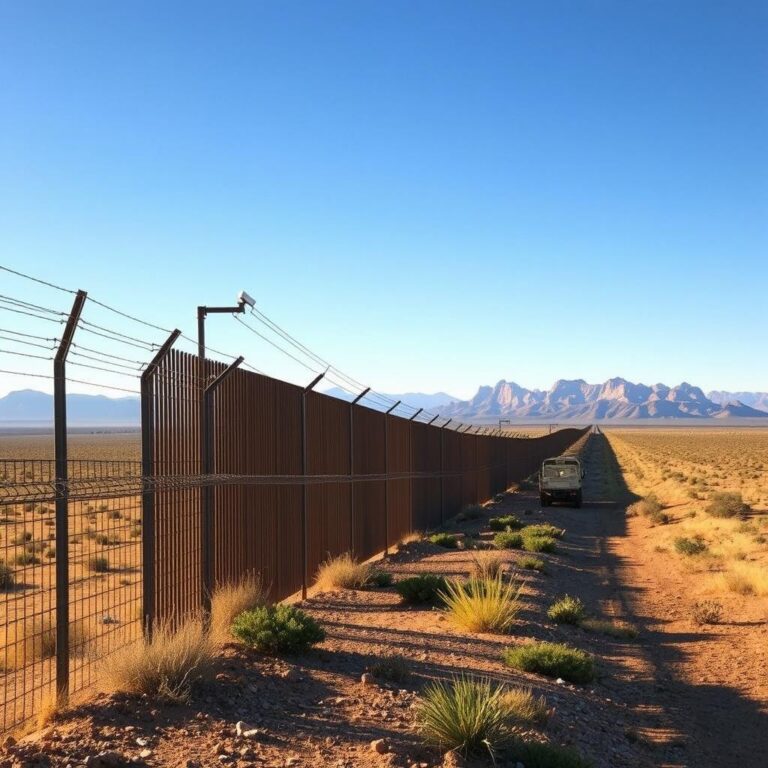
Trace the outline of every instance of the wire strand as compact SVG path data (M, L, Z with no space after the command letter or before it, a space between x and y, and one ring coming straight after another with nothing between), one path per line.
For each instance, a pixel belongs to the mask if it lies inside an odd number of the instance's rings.
M33 277L29 275L2 265L0 265L0 270L7 272L26 279L55 289L70 294L75 294L76 291L68 289L38 278Z

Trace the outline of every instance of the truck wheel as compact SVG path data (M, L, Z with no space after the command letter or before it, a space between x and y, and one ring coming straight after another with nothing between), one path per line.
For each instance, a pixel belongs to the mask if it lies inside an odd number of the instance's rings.
M540 503L542 507L547 507L551 504L548 498L545 494L541 494L540 497Z
M581 490L575 497L574 503L574 507L578 509L581 508L582 504L582 495Z

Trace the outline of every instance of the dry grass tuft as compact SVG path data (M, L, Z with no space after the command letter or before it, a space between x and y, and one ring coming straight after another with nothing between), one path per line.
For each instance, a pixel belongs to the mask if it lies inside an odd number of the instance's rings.
M543 696L535 696L530 688L526 689L520 688L510 688L502 695L502 701L509 717L521 725L537 724L542 725L547 721L550 711Z
M519 597L524 585L522 581L506 584L500 575L492 579L479 579L473 576L465 583L453 580L446 582L445 592L441 594L451 620L458 626L471 632L505 632L509 630L521 608Z
M404 535L399 539L398 546L401 547L406 547L411 544L416 543L422 540L424 534L418 531L414 531Z
M36 718L36 725L37 729L43 729L53 722L65 707L66 702L64 698L58 695L56 691L49 691L43 697L39 706Z
M489 550L476 553L472 555L472 566L470 576L480 579L494 579L502 575L504 571L505 561L503 557L499 552L492 550Z
M315 585L322 591L330 590L335 588L350 589L358 589L363 587L369 580L372 570L372 565L365 563L360 563L347 552L335 558L329 559L320 565L316 578Z
M713 600L703 600L694 603L692 611L694 620L698 625L709 624L715 624L721 622L723 615L723 607L721 603Z
M192 618L177 628L167 623L161 624L154 628L151 641L142 640L119 650L109 656L101 666L101 678L106 688L113 691L141 694L177 702L188 702L195 683L209 671L213 663L215 647L211 637L204 631L202 620Z
M211 607L211 633L214 641L218 643L225 642L231 638L231 628L235 617L244 611L263 604L266 599L266 592L260 579L254 575L249 575L237 582L220 585L212 596Z
M580 626L588 631L595 633L604 634L619 639L635 639L638 635L638 629L633 625L623 621L588 618L580 621Z
M5 645L0 651L0 669L19 669L34 662L54 657L56 653L56 627L52 614L43 614L24 621L9 625L7 633L4 637ZM70 621L69 634L70 651L72 655L85 656L92 636L86 623L81 620Z
M720 575L718 579L721 585L728 591L745 596L768 596L768 569L758 564L750 562L737 561L732 564L730 570Z

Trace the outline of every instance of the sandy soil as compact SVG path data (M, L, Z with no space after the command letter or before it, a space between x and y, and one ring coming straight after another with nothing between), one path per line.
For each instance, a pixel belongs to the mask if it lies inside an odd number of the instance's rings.
M392 589L315 594L303 605L324 624L329 638L311 654L297 659L267 659L233 644L225 648L216 676L200 687L191 706L164 707L145 699L106 694L60 717L52 726L6 751L0 765L77 765L102 750L113 750L136 763L151 766L439 766L444 756L421 746L413 715L419 690L430 680L469 670L543 693L554 712L546 726L528 737L576 748L599 768L731 765L750 768L766 765L768 718L761 706L768 695L765 672L766 622L750 621L700 628L688 619L684 575L671 572L667 560L662 568L646 535L646 520L625 518L624 510L612 501L622 492L615 461L606 439L598 435L589 442L585 455L588 471L587 503L580 511L557 506L541 510L533 492L513 493L487 515L514 512L527 521L549 521L566 529L557 554L545 555L547 574L522 572L527 581L524 612L510 636L470 635L454 628L438 609L404 608ZM533 638L565 641L594 653L599 663L599 680L587 686L574 686L506 669L499 659L503 647ZM630 621L640 629L638 638L622 640L550 623L544 612L553 599L565 593L580 596L594 616ZM472 565L469 552L443 550L423 542L410 545L382 563L396 576L417 571L465 575ZM412 674L405 683L364 685L360 678L374 659L384 653L399 653L410 659ZM448 528L490 538L486 518ZM238 720L260 731L249 740L235 735ZM386 738L388 754L373 752L370 741ZM507 553L512 573L518 553ZM515 766L514 755L497 764Z

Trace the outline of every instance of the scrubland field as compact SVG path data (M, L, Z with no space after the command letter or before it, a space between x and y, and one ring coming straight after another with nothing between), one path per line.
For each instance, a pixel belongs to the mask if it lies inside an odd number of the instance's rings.
M641 497L652 496L649 503L641 503L629 511L645 512L653 528L652 538L656 552L666 554L689 573L702 576L691 580L690 589L704 597L723 597L768 598L768 429L698 429L615 430L607 433L629 490Z
M38 711L51 686L55 648L55 575L57 552L55 537L55 508L50 488L53 452L52 437L47 435L0 436L0 481L27 484L23 492L39 494L33 501L0 505L0 676L6 693L4 707L0 707L0 724L14 722L32 710ZM139 636L141 625L141 503L137 494L113 498L70 502L69 533L69 563L72 629L69 636L73 652L71 669L73 690L90 685L92 670L87 661ZM95 459L101 462L138 460L140 444L137 434L70 435L70 459ZM93 476L93 472L127 474L129 466L86 465L72 470L73 476Z

